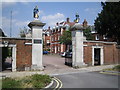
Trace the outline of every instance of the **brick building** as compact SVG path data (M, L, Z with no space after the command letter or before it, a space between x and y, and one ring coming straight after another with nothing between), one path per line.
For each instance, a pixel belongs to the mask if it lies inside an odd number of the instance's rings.
M4 48L2 47L8 48L12 48L12 60L13 58L12 65L12 71L14 71L19 70L17 71L21 70L25 70L25 66L26 68L31 66L32 62L32 43L31 45L32 39L18 38L14 38L2 37L0 40L1 44L0 43L0 47Z
M98 65L109 64L113 64L118 63L119 59L118 55L119 57L119 49L115 48L117 47L117 43L116 42L112 42L98 41L84 41L84 62L88 65Z
M96 41L85 41L83 42L84 46L84 51L83 49L84 55L84 60L85 64L87 64L89 66L94 65L92 66L96 65L111 64L118 63L120 54L120 49L115 48L117 47L117 43L115 42ZM12 65L12 71L16 71L27 70L31 67L32 63L32 43L31 45L32 39L13 38L3 37L0 39L1 45L0 43L0 47L11 47L12 49L12 60L13 58Z
M55 53L60 54L61 52L65 52L67 49L66 50L66 45L62 44L60 44L59 40L61 35L62 35L64 31L69 29L69 27L74 25L76 23L74 22L70 22L70 19L68 18L67 17L66 21L58 23L56 23L55 28L54 26L51 30L50 27L46 30L42 30L44 31L43 35L44 41L44 48L49 48L50 46L50 52L52 53L54 53L57 54ZM87 26L87 22L86 19L85 19L82 25L86 27ZM49 44L47 44L48 42ZM50 43L49 42L50 40Z
M46 51L50 51L51 38L51 30L49 26L48 28L49 29L43 30L43 50Z
M91 26L91 31L93 38L93 40L97 41L101 41L114 42L118 42L115 40L118 40L114 37L108 37L105 35L101 35L96 32L98 31L95 31L95 26L91 25L90 28Z

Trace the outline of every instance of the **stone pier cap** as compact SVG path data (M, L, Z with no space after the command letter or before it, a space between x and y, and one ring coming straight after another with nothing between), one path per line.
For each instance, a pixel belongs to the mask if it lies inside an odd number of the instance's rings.
M47 23L43 23L39 20L35 20L31 22L28 24L28 27L32 28L34 26L38 26L42 27Z
M82 30L86 29L86 27L82 27L84 26L78 23L74 24L70 29L71 31L78 30Z

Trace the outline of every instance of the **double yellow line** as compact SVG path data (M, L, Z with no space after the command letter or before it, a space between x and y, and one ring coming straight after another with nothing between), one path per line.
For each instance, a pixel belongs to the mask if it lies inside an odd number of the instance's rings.
M57 84L55 88L52 90L57 90L55 89L60 90L58 89L62 88L63 84L62 83L58 78L54 77L53 79Z
M116 75L120 75L119 73L115 73L105 72L100 72L101 74L105 74Z

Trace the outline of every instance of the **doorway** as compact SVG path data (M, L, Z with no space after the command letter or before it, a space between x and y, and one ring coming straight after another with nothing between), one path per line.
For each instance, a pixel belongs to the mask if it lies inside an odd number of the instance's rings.
M10 47L2 47L2 71L12 71L12 48Z
M100 65L100 59L101 61L100 56L100 48L95 48L94 51L94 65Z
M103 46L92 46L92 65L94 66L99 65L103 65L104 59L104 58L103 54L104 56L103 51Z
M5 44L0 44L1 54L1 59L0 57L1 61L1 65L2 64L0 68L0 72L3 71L11 71L9 72L14 71L16 71L16 45L11 44L7 46L3 45Z

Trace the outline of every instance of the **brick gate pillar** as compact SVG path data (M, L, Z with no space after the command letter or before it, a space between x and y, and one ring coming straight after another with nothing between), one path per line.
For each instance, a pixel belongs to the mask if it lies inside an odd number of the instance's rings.
M72 33L72 66L75 67L81 67L85 65L83 58L83 52L84 54L83 49L83 26L77 23L73 26L72 27L71 29Z
M43 66L42 61L43 47L42 33L43 25L44 27L45 23L43 23L38 20L35 20L31 22L27 25L31 28L32 32L32 64L31 69L34 70L43 70L44 69Z

